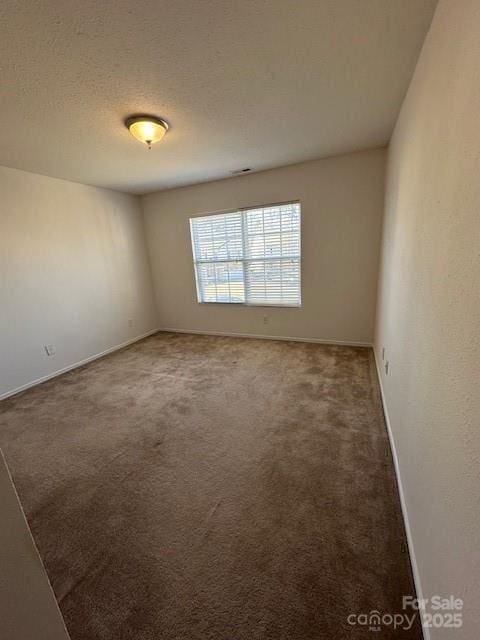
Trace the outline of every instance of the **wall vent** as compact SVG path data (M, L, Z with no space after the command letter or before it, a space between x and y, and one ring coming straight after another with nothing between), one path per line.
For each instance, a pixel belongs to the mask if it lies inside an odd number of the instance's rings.
M246 168L244 168L236 170L230 172L231 174L236 175L246 173L252 171L252 168L248 167Z

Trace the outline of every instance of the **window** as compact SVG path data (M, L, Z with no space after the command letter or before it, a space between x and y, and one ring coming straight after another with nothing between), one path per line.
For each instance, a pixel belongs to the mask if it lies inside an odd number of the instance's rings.
M282 306L301 306L300 263L300 203L294 202L285 204L271 205L221 214L190 218L190 222L198 301L204 303L211 302Z

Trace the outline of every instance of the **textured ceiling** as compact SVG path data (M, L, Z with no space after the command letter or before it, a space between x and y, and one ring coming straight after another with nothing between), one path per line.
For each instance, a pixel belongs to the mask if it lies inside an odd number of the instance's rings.
M136 0L73 0L25 2L3 0L0 9L0 119L0 164L90 184L138 193L229 176L231 171L244 167L262 169L387 144L434 10L435 0ZM164 140L149 151L129 135L121 121L134 112L149 112L167 119L172 126Z

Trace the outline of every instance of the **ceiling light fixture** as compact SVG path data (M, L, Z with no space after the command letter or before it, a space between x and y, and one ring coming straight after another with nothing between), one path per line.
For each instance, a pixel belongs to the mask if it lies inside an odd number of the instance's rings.
M147 145L148 149L151 149L152 144L161 140L169 128L169 124L162 119L151 115L134 115L129 117L125 121L125 125L136 139Z

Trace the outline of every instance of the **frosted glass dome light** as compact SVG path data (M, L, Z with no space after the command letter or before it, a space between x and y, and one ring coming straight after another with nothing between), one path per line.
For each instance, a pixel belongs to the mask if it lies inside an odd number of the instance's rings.
M125 121L126 126L134 137L141 142L147 145L148 148L151 149L151 145L159 141L163 138L169 127L169 125L163 120L155 116L143 115L129 116Z

